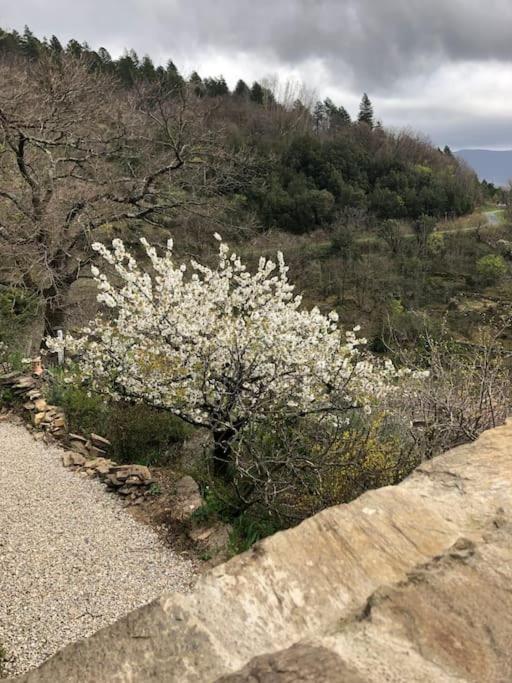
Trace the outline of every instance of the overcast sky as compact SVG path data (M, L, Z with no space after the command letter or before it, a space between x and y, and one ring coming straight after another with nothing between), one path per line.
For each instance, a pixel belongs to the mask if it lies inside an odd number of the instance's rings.
M386 126L411 127L427 134L435 144L462 147L512 148L512 0L79 0L0 0L0 26L22 30L27 23L37 36L56 34L64 43L72 37L96 47L104 46L116 57L126 48L134 48L141 56L147 52L157 65L172 58L184 75L196 68L202 76L223 74L232 87L240 76L248 81L276 75L282 82L291 77L304 83L322 97L328 96L355 114L362 91L368 92L378 116Z

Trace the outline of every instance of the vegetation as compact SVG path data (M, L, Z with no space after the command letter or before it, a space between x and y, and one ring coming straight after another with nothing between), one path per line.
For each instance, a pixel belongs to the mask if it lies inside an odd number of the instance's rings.
M181 445L190 432L185 423L166 412L143 405L135 405L123 402L106 402L104 397L92 394L82 387L66 382L63 374L53 370L52 375L52 389L50 400L64 409L70 431L88 434L92 432L99 433L109 439L112 445L108 452L117 462L124 462L163 466L173 462Z
M64 48L57 38L38 40L27 27L23 34L0 32L0 250L0 363L11 366L27 355L26 330L53 335L59 329L75 332L95 313L95 279L110 310L87 331L76 350L84 383L69 384L55 369L52 401L63 406L72 430L99 431L112 441L114 458L157 464L169 464L193 425L206 425L214 436L210 464L200 475L206 503L197 514L233 523L233 552L330 504L348 501L369 488L398 482L418 463L499 423L509 410L510 382L511 210L508 192L479 180L446 146L442 151L413 133L385 129L365 93L354 121L344 106L329 99L313 102L304 89L267 82L238 82L232 92L223 77L182 76L172 61L160 67L130 51L118 59L72 39ZM508 204L499 223L490 226L481 208L494 209L497 202ZM237 247L233 255L222 242L216 258L210 236L218 230ZM341 340L341 330L362 326L368 345L354 335ZM272 264L276 250L285 252L287 266ZM287 268L302 302L292 298ZM114 239L113 251L92 244ZM177 248L164 248L172 235ZM107 261L100 276L99 255Z

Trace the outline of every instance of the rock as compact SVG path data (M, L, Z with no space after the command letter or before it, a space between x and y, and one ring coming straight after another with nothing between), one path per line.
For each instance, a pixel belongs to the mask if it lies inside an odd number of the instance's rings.
M121 485L130 477L136 477L139 482L146 485L151 484L153 481L149 468L141 465L117 465L110 468L107 479L113 482L119 482L112 485Z
M25 375L18 378L14 384L12 385L14 389L19 389L21 390L26 389L30 389L35 388L36 382L34 378L27 375Z
M80 453L84 456L87 457L89 456L89 452L82 441L79 441L73 438L74 439L70 439L69 444L71 449Z
M107 475L111 469L115 464L112 460L106 459L102 457L98 457L93 460L87 460L87 468L94 470L99 475L97 476Z
M81 435L73 433L70 433L69 435L69 439L73 441L85 443L87 443L87 439Z
M63 465L66 467L73 466L81 466L85 465L86 461L83 455L72 451L67 451L63 453L62 458Z
M35 409L39 412L44 412L51 407L47 405L47 402L42 398L38 398L34 401Z
M34 414L33 415L33 423L35 427L38 427L42 423L45 418L46 413L44 412L39 412Z
M189 538L197 543L201 543L201 547L213 554L226 550L229 542L229 538L233 527L229 524L219 522L209 527L198 527L191 530L188 534Z
M52 428L58 428L65 427L65 421L64 417L58 417L52 420Z
M0 384L4 385L8 385L13 384L21 377L20 373L16 371L8 373L6 373L1 375L0 378Z
M32 401L37 398L39 398L42 396L41 391L40 391L37 389L33 389L27 392L27 397Z
M184 521L188 520L198 508L202 506L203 502L198 485L192 477L186 475L177 481L175 485L175 495L173 499L172 514L173 519Z
M35 404L31 401L29 401L23 404L23 408L28 411L31 411L35 409Z
M88 445L87 448L89 455L93 458L103 458L107 455L106 451L96 447L92 445Z
M94 446L95 446L100 449L107 449L111 446L111 442L105 438L101 436L91 432L90 436L90 440Z
M131 475L126 478L125 483L127 485L137 486L141 486L145 484L145 483L139 476L135 475Z

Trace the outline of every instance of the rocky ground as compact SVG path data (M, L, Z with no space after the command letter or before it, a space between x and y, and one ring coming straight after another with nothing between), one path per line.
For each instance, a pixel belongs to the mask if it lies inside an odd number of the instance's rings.
M108 493L98 481L62 467L62 450L36 442L22 425L2 422L0 426L0 645L7 651L3 675L18 674L36 666L68 643L89 635L133 609L152 600L164 591L187 591L194 581L195 571L192 564L162 542L152 529L136 521L123 507L119 498Z

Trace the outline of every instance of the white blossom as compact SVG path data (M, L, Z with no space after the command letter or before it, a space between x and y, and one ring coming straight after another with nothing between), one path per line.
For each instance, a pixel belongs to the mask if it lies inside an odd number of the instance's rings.
M392 364L376 362L360 348L365 341L357 337L358 326L346 332L340 330L336 311L324 316L317 307L305 311L301 306L301 297L294 295L282 254L277 254L277 264L262 257L255 272L250 274L237 255L215 234L219 242L218 263L212 269L191 260L187 266L175 263L172 240L167 241L167 249L161 256L145 239L141 241L151 262L151 272L144 271L117 238L110 249L99 243L93 247L116 272L112 278L91 269L99 289L98 300L113 310L107 315L101 315L84 330L80 338L48 339L48 346L55 351L63 344L79 357L81 375L91 382L92 389L102 389L117 398L126 397L166 408L192 423L215 429L226 428L238 429L249 421L283 409L298 415L346 411L358 406L370 411L370 404L393 386L396 374Z

